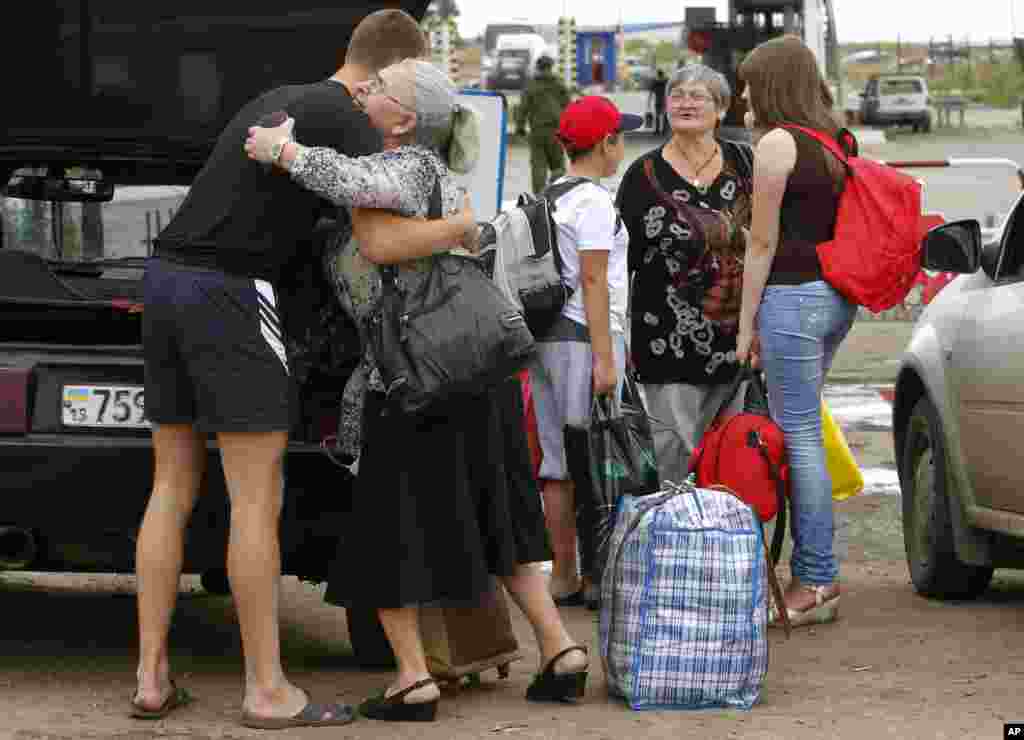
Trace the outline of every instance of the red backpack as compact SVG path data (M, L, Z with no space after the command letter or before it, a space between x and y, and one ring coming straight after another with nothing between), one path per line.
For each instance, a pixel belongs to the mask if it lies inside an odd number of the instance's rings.
M744 412L723 417L720 412L706 431L690 459L689 471L696 474L696 484L700 489L723 484L753 508L763 523L778 516L771 546L771 561L778 562L786 526L786 498L788 494L788 471L782 430L769 416L761 376L744 367L738 374L731 393L726 395L721 408L727 407L743 379L750 381Z
M913 286L921 267L921 186L915 179L890 166L854 155L848 155L835 139L812 129L788 124L783 127L796 130L814 138L848 167L845 188L840 198L833 240L817 244L817 251L825 280L850 301L877 313L902 303ZM837 137L849 145L847 149L856 152L856 139L844 128Z

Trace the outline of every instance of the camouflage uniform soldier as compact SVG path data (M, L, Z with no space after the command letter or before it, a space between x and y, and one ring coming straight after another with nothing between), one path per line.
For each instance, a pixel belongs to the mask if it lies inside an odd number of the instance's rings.
M520 134L525 133L526 123L529 122L529 138L532 184L533 193L540 193L549 181L553 181L565 174L565 162L563 149L555 137L562 111L570 101L570 94L564 83L552 73L553 61L550 57L544 56L537 60L537 73L526 88L517 112L517 130Z

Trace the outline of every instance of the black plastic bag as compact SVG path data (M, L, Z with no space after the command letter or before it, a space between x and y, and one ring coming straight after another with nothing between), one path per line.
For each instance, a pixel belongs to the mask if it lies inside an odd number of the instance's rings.
M641 430L647 422L639 423L634 413L611 414L609 398L595 398L590 426L566 426L564 431L565 449L569 474L574 483L577 514L577 526L581 552L582 572L595 583L600 583L619 501L623 495L639 496L658 492L658 478L649 426L645 436Z
M643 477L630 483L624 493L635 496L657 493L661 487L656 459L651 421L632 373L627 369L622 394L621 413L630 429L632 443L640 456L637 470Z

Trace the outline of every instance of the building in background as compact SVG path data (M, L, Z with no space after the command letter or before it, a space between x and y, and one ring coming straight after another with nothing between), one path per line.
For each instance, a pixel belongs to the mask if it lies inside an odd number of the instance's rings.
M579 26L576 33L577 53L577 81L580 88L600 87L607 91L614 90L618 81L617 69L619 56L619 33L617 27Z
M738 94L741 89L737 75L739 64L747 53L762 42L783 34L797 34L813 50L825 78L838 82L838 66L836 37L832 0L729 0L728 18L725 22L709 21L705 13L695 14L687 29L687 46L694 52L701 55L703 62L724 74ZM737 93L723 125L741 128L746 107Z

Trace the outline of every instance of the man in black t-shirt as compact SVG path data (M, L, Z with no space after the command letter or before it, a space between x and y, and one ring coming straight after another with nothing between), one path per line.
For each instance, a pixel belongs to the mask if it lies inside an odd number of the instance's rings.
M249 161L243 147L249 126L287 110L303 143L332 147L353 157L379 151L382 140L355 103L351 91L389 65L427 52L424 34L413 17L396 9L369 14L355 29L342 66L329 80L274 89L247 104L228 124L178 212L156 239L155 256L146 269L143 329L147 414L153 423L154 485L138 540L140 660L131 712L136 717L163 717L186 697L171 681L166 639L182 566L185 528L198 494L206 460L206 434L216 433L232 507L227 568L239 618L246 668L242 721L247 726L267 728L340 724L353 720L352 708L338 704L317 704L287 680L281 667L277 610L281 562L278 528L284 488L282 468L289 426L289 371L275 287L283 273L308 253L317 219L338 209L292 182L285 172ZM388 223L387 237L439 245L457 243L476 226L469 209L447 220L408 220L396 226L397 217L378 211L359 216Z

